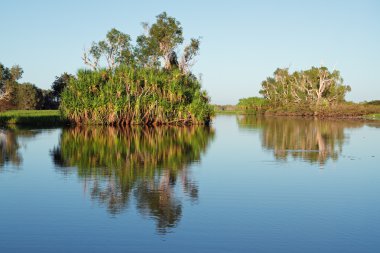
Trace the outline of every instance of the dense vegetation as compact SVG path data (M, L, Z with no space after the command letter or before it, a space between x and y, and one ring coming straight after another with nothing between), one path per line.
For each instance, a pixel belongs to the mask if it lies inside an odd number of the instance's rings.
M242 109L246 112L250 111L269 114L286 115L293 115L331 117L355 117L380 112L380 107L376 105L376 101L367 103L357 104L345 101L345 94L351 90L350 86L345 85L339 71L335 70L331 72L325 67L312 67L311 69L290 73L288 69L277 69L274 73L273 77L268 77L262 84L262 89L259 91L263 98L256 97L241 99L238 104L238 108Z
M52 155L57 168L64 173L76 173L89 189L92 199L107 207L109 212L114 215L121 212L128 207L128 204L136 203L138 210L144 214L148 213L157 220L157 227L160 232L164 232L178 223L182 213L181 201L177 198L175 188L179 183L185 194L193 200L197 199L198 193L197 186L191 178L187 169L193 162L199 161L214 135L213 129L206 127L137 127L131 128L95 127L87 126L64 129L60 139L59 146L52 150Z
M58 109L60 98L60 94L70 79L71 75L65 73L58 77L56 79L52 85L52 88L48 90L40 89L33 84L28 82L22 83L19 82L23 74L23 70L20 66L16 65L9 68L0 63L0 111L13 110L39 110Z
M266 110L268 105L268 101L266 99L259 97L248 97L250 98L245 98L239 99L237 106L240 110L251 111L256 113L257 112L262 112Z
M312 106L332 105L344 102L345 94L352 89L348 86L343 84L343 80L340 75L339 71L335 70L331 72L325 67L315 68L317 67L312 67L311 69L303 71L296 71L292 73L289 73L288 69L278 69L274 72L274 76L268 78L262 82L262 90L259 91L269 103L270 105L275 107L299 104L306 104Z
M153 25L144 24L145 33L137 37L135 45L132 45L130 36L115 29L109 30L105 40L93 44L89 51L84 53L83 57L84 63L90 66L93 70L79 70L75 79L71 78L69 84L62 94L60 107L64 116L78 124L99 124L120 125L143 124L150 125L173 124L181 125L194 124L209 124L214 109L209 103L209 99L205 91L201 91L201 83L190 71L194 57L198 54L200 39L191 39L188 45L182 46L184 39L180 23L165 13L161 13ZM183 47L183 52L179 60L176 51ZM99 67L102 60L108 64L106 68Z

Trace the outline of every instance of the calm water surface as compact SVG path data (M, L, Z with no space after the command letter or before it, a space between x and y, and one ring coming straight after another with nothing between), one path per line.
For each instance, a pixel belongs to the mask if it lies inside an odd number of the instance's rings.
M248 116L217 116L211 128L135 128L127 130L108 128L31 129L0 129L0 252L233 252L380 252L380 124L349 121L324 121L299 119L259 118Z

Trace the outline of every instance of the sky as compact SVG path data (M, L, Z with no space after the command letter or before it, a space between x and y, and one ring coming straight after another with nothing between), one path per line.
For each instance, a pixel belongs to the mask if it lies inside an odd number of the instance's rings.
M41 88L49 88L56 77L65 72L75 74L78 69L85 67L81 58L84 48L91 46L92 41L102 40L107 32L113 27L135 38L143 32L141 21L153 23L157 15L164 11L181 22L186 39L201 37L201 50L193 70L194 74L202 74L203 88L208 91L214 104L236 104L241 97L258 96L262 81L273 74L277 67L288 67L292 71L323 65L331 69L339 70L346 84L351 86L352 90L347 96L347 100L359 102L380 99L380 21L380 0L344 1L306 1L299 1L209 0L174 1L170 0L148 0L130 1L102 0L28 1L14 0L10 1L0 0L0 62L9 67L16 64L20 65L25 71L21 82L31 82Z

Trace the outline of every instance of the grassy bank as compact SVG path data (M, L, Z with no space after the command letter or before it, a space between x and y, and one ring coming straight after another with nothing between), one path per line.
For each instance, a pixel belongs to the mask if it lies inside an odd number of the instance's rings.
M0 125L16 124L17 125L40 126L45 126L62 125L66 123L62 118L58 110L11 110L13 111L8 111L0 113Z
M270 108L264 112L268 115L291 116L302 116L307 117L309 116L323 118L368 118L368 115L378 115L380 112L380 106L350 103L345 103L341 104L314 108L310 106L305 105L282 107L274 108Z
M380 113L376 114L371 114L366 116L365 118L368 119L376 120L380 120Z
M272 116L310 117L327 118L348 118L363 119L380 120L380 106L378 105L365 104L349 103L343 103L338 105L326 106L321 106L318 108L313 107L309 105L293 105L278 107L275 108L267 106L258 110L253 107L246 107L226 105L227 106L219 105L214 105L216 115L217 114L256 114Z

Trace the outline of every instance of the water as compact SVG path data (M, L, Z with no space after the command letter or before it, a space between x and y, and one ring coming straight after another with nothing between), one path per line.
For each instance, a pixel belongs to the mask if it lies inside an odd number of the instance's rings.
M217 116L211 128L135 128L127 130L104 128L38 129L0 129L0 252L235 252L378 252L380 245L380 150L380 124L355 121L326 121L279 118L257 118L249 116Z

